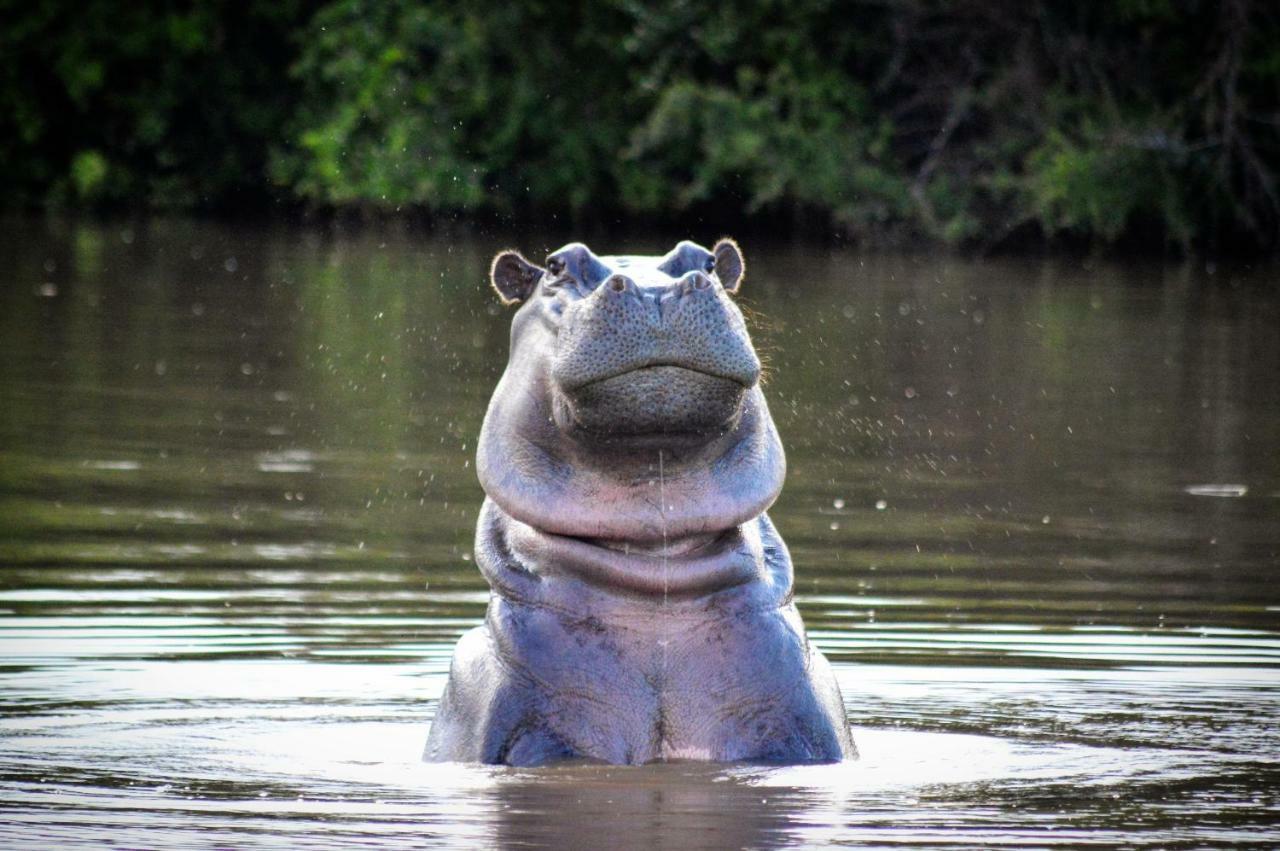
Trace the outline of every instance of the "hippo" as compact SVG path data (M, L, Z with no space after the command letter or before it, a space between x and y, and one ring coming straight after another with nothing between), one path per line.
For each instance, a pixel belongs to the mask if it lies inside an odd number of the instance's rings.
M839 689L828 661L808 640L793 601L793 570L788 550L766 513L784 484L785 456L760 386L761 365L733 296L742 284L746 267L738 244L725 237L710 250L686 240L662 256L598 256L580 242L556 250L539 267L511 249L496 255L490 280L503 304L521 304L512 319L509 360L489 405L477 447L477 472L486 497L479 513L474 559L492 590L484 624L460 638L423 759L531 766L569 759L628 765L667 761L810 763L857 757Z

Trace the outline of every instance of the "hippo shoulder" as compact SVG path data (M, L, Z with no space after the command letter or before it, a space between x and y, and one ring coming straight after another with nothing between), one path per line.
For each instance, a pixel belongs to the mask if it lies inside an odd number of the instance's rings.
M531 702L528 690L498 659L489 629L481 626L468 631L458 643L450 668L449 678L427 740L424 759L433 762L447 761L497 763L506 763L514 747L527 759L555 749L552 741L539 742L536 730L528 725ZM548 753L547 759L558 758Z

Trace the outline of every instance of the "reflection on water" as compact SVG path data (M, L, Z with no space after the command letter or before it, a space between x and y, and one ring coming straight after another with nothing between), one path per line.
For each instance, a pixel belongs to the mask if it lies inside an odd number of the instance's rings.
M753 272L745 287L770 372L767 392L789 453L789 483L773 514L796 559L798 599L812 636L836 665L863 759L829 767L568 766L532 771L422 765L417 761L456 637L479 620L488 595L469 557L479 493L470 464L483 407L505 357L507 321L482 284L489 251L528 237L241 231L178 223L117 227L10 222L0 243L0 468L0 845L290 847L503 845L652 848L865 845L1158 847L1280 843L1280 597L1274 589L1280 558L1280 305L1273 268L1239 272L1094 263L885 257L811 248L748 246ZM636 238L621 249L662 250L660 242Z

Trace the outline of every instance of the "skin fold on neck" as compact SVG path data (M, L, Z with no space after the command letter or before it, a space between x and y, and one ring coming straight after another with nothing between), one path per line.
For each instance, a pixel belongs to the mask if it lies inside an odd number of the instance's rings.
M765 593L778 606L789 600L792 581L790 560L766 517L709 536L701 535L668 543L667 554L613 540L607 544L543 531L508 516L493 500L486 500L481 514L477 542L477 563L493 588L502 596L516 601L535 602L557 596L559 585L585 586L600 596L630 598L643 605L664 600L691 601L749 585Z

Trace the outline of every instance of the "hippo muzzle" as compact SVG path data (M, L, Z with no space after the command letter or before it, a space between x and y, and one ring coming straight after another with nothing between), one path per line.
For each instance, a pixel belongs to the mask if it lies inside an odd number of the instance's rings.
M826 661L807 641L792 599L792 566L785 546L765 513L781 489L786 462L760 386L761 365L733 296L745 271L738 246L726 238L710 250L686 241L662 257L597 256L581 243L558 249L541 268L512 251L498 254L490 280L505 303L523 303L512 322L510 360L489 405L477 449L477 471L486 496L476 533L475 561L493 590L485 622L459 642L425 758L528 765L577 756L624 764L676 759L808 762L836 760L856 754L844 717L843 702Z
M585 297L564 306L551 372L556 396L555 415L560 428L570 431L579 429L599 439L620 439L661 434L694 436L725 431L738 419L746 393L759 382L760 368L741 315L718 280L699 268L669 282L628 274L626 263Z

